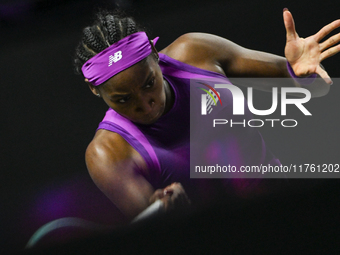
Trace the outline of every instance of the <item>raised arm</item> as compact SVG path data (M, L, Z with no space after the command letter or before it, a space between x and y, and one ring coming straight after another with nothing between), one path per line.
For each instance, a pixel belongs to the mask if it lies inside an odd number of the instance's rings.
M276 55L244 48L224 38L215 35L203 33L188 33L180 37L161 52L168 55L173 58L191 65L204 69L220 73L229 77L290 77L286 69L286 59Z
M299 38L295 30L293 17L289 11L285 10L283 16L287 34L287 41L285 51L286 58L272 54L244 48L228 40L221 37L209 34L199 33L191 33L183 35L161 52L181 61L200 68L221 73L229 77L272 77L291 78L286 65L288 60L296 74L301 77L316 73L325 80L320 79L316 82L305 87L310 90L313 96L321 96L327 94L331 82L327 73L320 66L320 62L326 58L332 56L340 51L340 45L332 46L340 42L340 34L335 35L322 43L318 43L321 39L336 28L340 26L340 20L335 21L321 29L318 33L305 39ZM244 86L254 86L258 89L266 91L271 91L271 87L277 85L273 84L255 84L250 82ZM291 80L288 86L302 86Z

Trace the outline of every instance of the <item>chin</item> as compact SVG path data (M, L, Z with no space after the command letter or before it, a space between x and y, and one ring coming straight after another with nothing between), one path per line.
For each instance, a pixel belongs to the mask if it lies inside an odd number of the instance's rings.
M144 125L150 125L156 122L157 120L157 119L154 121L148 121L144 120L140 121L142 120L133 121L134 123Z
M160 118L158 117L153 117L155 118L148 119L144 119L138 122L139 123L145 125L150 125L155 123Z
M161 117L163 113L163 109L161 109L158 114L154 115L151 117L147 117L140 120L134 121L134 122L145 125L149 125L153 124Z

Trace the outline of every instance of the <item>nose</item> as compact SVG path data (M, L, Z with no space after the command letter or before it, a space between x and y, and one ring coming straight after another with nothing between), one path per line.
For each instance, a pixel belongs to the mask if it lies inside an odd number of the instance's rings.
M136 106L136 112L140 113L144 113L146 114L150 113L153 109L155 104L155 100L152 98L146 98L140 97Z

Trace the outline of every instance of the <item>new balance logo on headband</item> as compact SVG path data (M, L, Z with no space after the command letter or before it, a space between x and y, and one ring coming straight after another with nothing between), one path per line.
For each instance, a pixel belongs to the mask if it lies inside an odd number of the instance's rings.
M113 54L115 55L110 55L109 58L109 65L107 66L111 66L113 62L115 63L121 59L122 59L122 52L120 51L118 51Z

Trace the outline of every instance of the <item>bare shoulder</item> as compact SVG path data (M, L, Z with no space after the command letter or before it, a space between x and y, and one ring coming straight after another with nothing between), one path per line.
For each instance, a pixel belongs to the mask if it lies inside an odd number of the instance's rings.
M105 130L98 130L87 148L85 156L86 158L86 163L89 163L91 165L94 163L102 162L107 160L112 161L125 156L125 159L128 158L130 153L128 152L130 149L125 140L121 136L116 133ZM94 162L92 161L97 160Z
M228 61L234 59L242 48L236 44L224 38L215 35L204 33L188 33L183 35L178 38L172 43L167 47L160 52L167 55L170 57L185 63L204 69L220 73L224 75L226 74L224 69L228 65Z
M85 157L86 163L88 170L92 177L100 172L105 171L105 169L109 169L111 171L115 171L115 169L122 169L121 165L125 164L128 165L135 164L139 165L142 170L145 166L145 162L137 151L122 137L118 134L113 132L101 129L97 131L93 139L90 143L86 150Z

